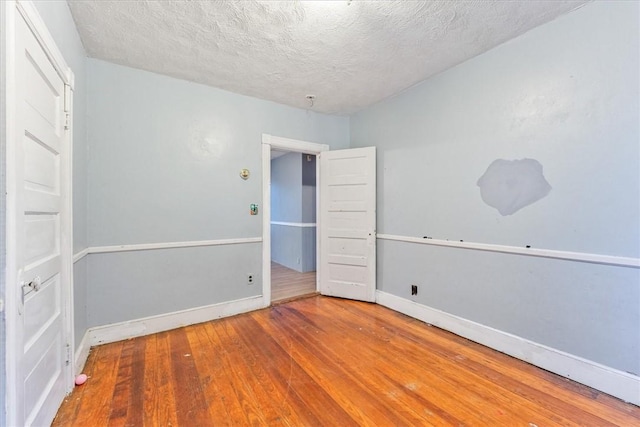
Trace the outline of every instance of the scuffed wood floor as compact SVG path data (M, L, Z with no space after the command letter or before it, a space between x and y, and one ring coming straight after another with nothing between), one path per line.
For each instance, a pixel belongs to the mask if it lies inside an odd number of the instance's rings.
M640 426L640 408L537 368L459 337L374 304L314 296L243 315L93 348L85 369L90 378L86 384L75 389L59 410L54 426L210 426L227 425L348 426L352 425L373 426L465 425L470 426Z
M271 293L272 291L271 302L277 302L300 296L312 294L316 292L316 272L311 272L301 273L271 261Z

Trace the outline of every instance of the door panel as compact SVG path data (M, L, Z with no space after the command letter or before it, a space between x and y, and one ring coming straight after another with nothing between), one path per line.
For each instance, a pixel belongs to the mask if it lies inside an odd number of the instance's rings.
M55 322L61 311L60 302L60 290L59 275L57 274L44 282L40 291L30 293L26 298L25 309L24 336L25 348L29 347L30 342L37 339L51 323ZM41 301L32 301L37 298Z
M40 215L25 215L24 226L25 244L24 263L28 265L41 263L47 258L59 255L58 240L57 234L59 229L57 216L44 214Z
M58 159L59 153L50 149L51 145L34 139L32 135L25 135L24 154L24 164L30 166L24 170L25 190L55 193L59 193L59 179L60 171ZM58 138L51 138L54 140Z
M376 190L375 147L323 152L320 156L320 248L320 292L325 295L368 301L375 301L376 243Z
M16 172L14 193L17 213L16 226L16 257L18 272L18 291L21 307L17 328L17 350L18 394L15 420L21 425L49 425L66 393L69 374L67 348L70 339L64 299L71 279L61 257L61 216L70 214L63 210L63 200L70 195L63 193L62 177L69 174L60 167L68 164L69 144L64 127L65 114L64 107L65 84L19 12L16 16L16 101L17 135L15 155Z
M337 253L341 252L345 256L358 256L366 251L366 240L335 237L335 238L329 240L329 253Z

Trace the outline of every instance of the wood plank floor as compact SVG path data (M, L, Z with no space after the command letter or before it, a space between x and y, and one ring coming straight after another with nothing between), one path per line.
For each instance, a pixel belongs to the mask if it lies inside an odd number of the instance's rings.
M76 387L63 404L53 426L198 426L239 425L330 426L416 426L420 425L513 426L640 426L640 408L537 368L378 305L317 296L298 300L250 313L93 348L85 369L90 378L85 385Z
M311 272L301 273L274 262L271 262L271 288L272 293L271 302L277 302L300 296L312 294L316 292L316 272Z

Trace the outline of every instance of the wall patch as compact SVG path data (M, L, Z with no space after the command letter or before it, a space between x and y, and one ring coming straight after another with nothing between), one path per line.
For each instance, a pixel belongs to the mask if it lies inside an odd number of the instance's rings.
M495 208L504 216L513 214L519 210L545 197L552 188L543 175L543 167L536 159L509 160L498 159L491 163L484 174L477 181L483 201L488 205Z

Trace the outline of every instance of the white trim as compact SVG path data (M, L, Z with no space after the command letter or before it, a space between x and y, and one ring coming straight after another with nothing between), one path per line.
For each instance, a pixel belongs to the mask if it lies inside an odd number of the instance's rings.
M381 291L377 291L376 302L381 305L454 333L458 335L565 377L594 388L636 405L640 405L640 377L621 371L606 366L490 327L442 311Z
M116 252L139 251L163 249L184 248L191 247L214 246L239 244L254 243L258 243L262 242L262 237L252 237L250 238L241 238L225 239L211 240L193 241L171 242L140 244L105 246L92 247L86 248L87 254L108 253ZM81 251L78 256L82 255Z
M577 252L561 251L555 250L532 248L525 248L512 246L467 242L462 242L434 239L419 238L406 236L383 234L378 234L378 239L437 246L443 246L459 248L511 254L556 259L624 267L640 268L640 258L623 257Z
M271 204L271 149L276 149L294 152L319 155L321 152L330 150L329 145L291 139L274 136L267 134L262 134L262 190L263 218L263 238L262 236L263 248L262 279L263 287L262 292L265 306L269 306L271 302ZM317 248L316 252L318 255L320 248L320 243L317 234L320 226L319 221L316 225L316 242ZM316 186L320 184L320 176L318 163L316 163ZM317 270L316 277L316 291L322 273ZM316 191L316 209L319 210L319 195Z
M106 246L92 247L88 248L90 254L99 253L105 253L129 251L154 250L159 249L185 248L188 247L214 246L253 243L258 243L262 242L262 237L252 237L250 238L239 238L227 239L209 240L195 241L173 242L122 245Z
M269 140L271 136L263 134L262 139L262 170L263 174L262 179L263 229L262 260L262 289L263 305L268 306L271 302L271 229L270 225L271 211L271 147L265 140Z
M91 346L89 342L90 338L89 330L87 330L84 335L79 345L75 350L74 369L74 377L81 373L84 368L85 364L90 352Z
M272 225L276 225L294 227L307 228L311 228L316 227L316 223L303 223L287 222L275 221L271 221L270 224Z
M90 250L93 248L86 248L82 250L73 255L73 262L74 264L82 259L90 253Z
M275 149L308 154L319 154L324 151L328 151L330 149L329 145L280 137L267 134L262 134L262 143L270 145L271 148ZM270 162L270 155L269 160Z
M73 126L75 118L74 114L73 83L74 73L68 68L68 77L72 83L65 82L64 100L65 114L68 114L68 128L66 132L67 155L61 167L63 168L63 184L66 188L62 202L67 214L61 216L60 222L61 230L61 246L60 251L63 264L62 278L67 277L67 284L63 290L64 305L66 312L65 316L67 340L66 344L69 349L66 371L67 377L67 392L71 391L75 385L73 368L72 363L75 359L75 338L74 329L75 319L74 284L73 223Z
M91 328L87 331L89 347L152 334L212 320L235 315L264 308L262 295L226 302L193 308L127 321Z
M181 248L194 247L215 246L254 243L258 243L262 242L262 237L253 237L249 238L242 238L226 239L210 240L194 241L172 242L142 244L120 245L106 246L88 247L74 254L73 259L74 264L89 254L122 252Z
M319 292L320 288L321 280L323 279L324 271L320 267L320 258L322 246L322 243L320 239L320 230L321 221L319 217L320 209L321 206L320 191L315 191L316 201L316 291ZM320 154L316 156L316 189L319 189L322 182L322 179L320 169L320 160L321 156Z

